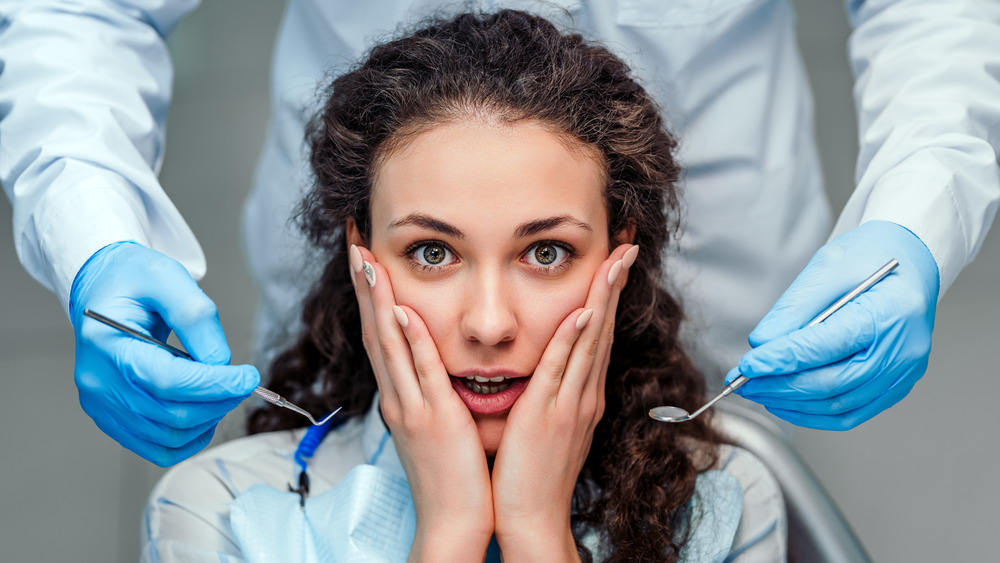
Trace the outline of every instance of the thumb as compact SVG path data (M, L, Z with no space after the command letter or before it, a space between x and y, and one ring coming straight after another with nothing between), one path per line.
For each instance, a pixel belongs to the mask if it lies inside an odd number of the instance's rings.
M738 366L739 371L748 377L764 375L790 374L841 361L869 347L875 339L877 330L870 300L863 297L859 301L848 304L825 321L814 326L796 330L770 340L746 353L741 359Z
M865 237L867 230L858 228L842 235L820 248L805 268L782 295L749 336L749 344L755 348L767 342L804 327L823 311L853 289L892 258L891 253L881 251L873 241Z
M220 321L216 305L201 289L183 266L172 259L164 256L164 261L155 264L155 283L150 283L147 287L147 297L142 300L144 304L154 309L175 333L185 348L196 361L212 365L228 365L231 359L231 352Z
M845 292L850 290L849 282L840 283L835 268L831 268L831 262L840 260L832 260L827 256L828 252L821 249L777 301L749 335L749 343L754 348L805 326L819 313L842 296Z

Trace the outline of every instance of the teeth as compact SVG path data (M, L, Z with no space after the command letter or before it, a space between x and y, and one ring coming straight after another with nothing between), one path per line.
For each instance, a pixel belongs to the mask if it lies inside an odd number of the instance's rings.
M469 381L467 377L467 381L463 383L468 389L478 394L493 394L501 392L505 390L510 386L510 382L491 383L490 380L485 380L490 383L483 383L476 381ZM507 378L499 378L502 380Z
M466 380L473 380L479 383L501 383L509 378L501 376L490 378L479 376L466 376Z

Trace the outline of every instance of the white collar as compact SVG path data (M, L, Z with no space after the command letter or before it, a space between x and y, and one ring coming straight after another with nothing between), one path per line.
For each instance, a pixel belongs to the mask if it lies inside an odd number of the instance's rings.
M379 395L377 391L370 407L362 420L361 446L366 464L373 465L405 479L406 475L399 459L392 439L379 411Z

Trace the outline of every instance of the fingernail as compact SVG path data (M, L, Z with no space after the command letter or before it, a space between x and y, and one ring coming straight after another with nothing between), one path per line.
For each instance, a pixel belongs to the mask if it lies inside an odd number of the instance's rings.
M587 325L593 316L593 309L586 309L581 313L576 322L576 329L581 330Z
M394 305L392 308L392 311L398 323L404 328L408 326L408 318L404 310L398 306Z
M634 244L624 255L622 260L624 269L630 268L634 263L637 257L639 250L639 246Z
M352 244L349 250L349 261L351 269L354 275L362 271L362 256L357 246Z
M609 285L614 285L614 284L620 275L622 270L623 264L621 259L613 264L608 274L608 281Z
M376 277L375 272L371 264L366 261L364 261L362 265L362 269L367 282L370 287L374 287L376 281Z

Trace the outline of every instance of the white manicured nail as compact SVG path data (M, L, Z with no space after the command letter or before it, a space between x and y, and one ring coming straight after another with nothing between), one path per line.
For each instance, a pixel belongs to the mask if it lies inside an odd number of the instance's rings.
M392 311L398 323L404 328L408 326L408 318L404 310L398 306L392 306Z
M634 263L637 257L639 250L639 246L634 244L623 256L623 265L624 269L630 268Z
M376 277L375 272L371 264L366 261L362 262L362 268L364 275L369 287L374 287L376 281Z
M352 244L349 250L349 261L351 269L354 274L361 272L362 266L362 256L357 246Z
M593 316L593 309L587 309L581 313L576 322L576 329L581 330L587 325Z
M619 277L621 273L623 266L622 260L618 260L620 261L615 262L609 271L608 276L608 283L613 286L616 281Z

